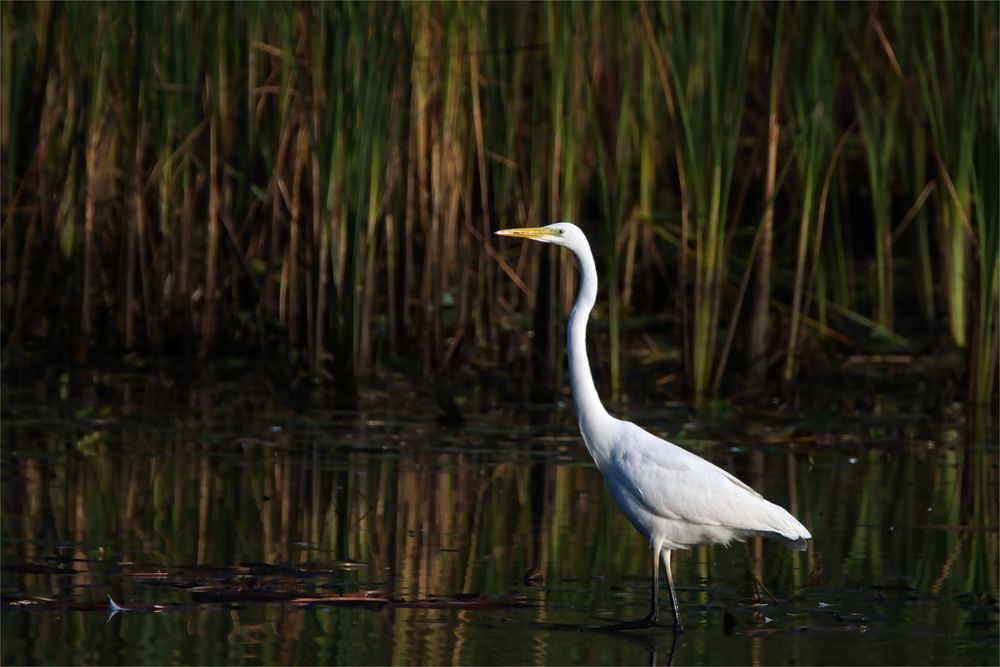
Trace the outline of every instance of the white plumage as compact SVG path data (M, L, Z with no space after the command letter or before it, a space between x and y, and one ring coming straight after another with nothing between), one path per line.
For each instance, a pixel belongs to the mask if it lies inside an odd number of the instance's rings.
M594 385L586 352L586 325L597 296L597 275L592 252L583 231L571 223L561 222L544 227L502 230L496 234L520 237L570 248L580 264L580 288L567 327L570 384L582 434L588 450L603 475L609 491L626 517L649 541L653 556L651 610L647 617L638 622L621 624L615 627L642 627L656 622L658 615L658 562L662 556L666 571L676 631L682 629L669 560L673 550L706 543L728 544L757 534L786 540L793 548L804 549L811 536L808 530L783 508L768 501L733 475L694 454L645 431L633 423L614 418L604 409Z
M616 501L629 520L646 536L660 535L665 549L682 549L705 543L727 544L734 539L742 539L757 534L782 538L802 548L810 536L807 530L784 509L768 501L733 475L690 452L645 431L633 423L616 420L618 433L605 459L597 462Z

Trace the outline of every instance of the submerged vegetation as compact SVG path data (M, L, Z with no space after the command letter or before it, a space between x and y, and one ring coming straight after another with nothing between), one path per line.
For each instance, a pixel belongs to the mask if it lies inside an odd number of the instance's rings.
M84 360L100 349L162 355L275 354L317 375L352 385L382 367L420 368L434 376L464 362L487 368L530 357L535 380L559 387L562 321L573 297L573 267L551 250L495 243L492 230L574 219L589 233L604 274L600 337L613 393L619 393L626 353L684 367L687 395L699 401L747 381L795 381L802 356L824 350L913 354L953 347L966 352L969 400L986 403L995 390L998 359L1000 94L996 3L717 4L421 3L210 4L186 3L3 3L1 324L5 359L38 343Z

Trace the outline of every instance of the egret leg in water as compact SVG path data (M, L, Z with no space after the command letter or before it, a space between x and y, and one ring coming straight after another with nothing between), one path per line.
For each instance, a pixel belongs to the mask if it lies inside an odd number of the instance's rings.
M542 227L501 230L495 233L563 246L574 253L580 268L580 287L567 326L569 378L580 430L589 453L602 473L609 492L630 522L649 540L652 556L652 597L650 613L644 620L613 625L607 629L624 629L650 626L658 621L658 583L659 559L664 561L676 632L682 628L671 568L671 551L707 543L727 544L759 535L780 538L796 549L804 549L812 534L785 509L768 501L736 477L704 459L629 422L613 418L604 407L596 391L586 351L586 326L597 296L597 275L593 254L584 233L573 223L561 222Z

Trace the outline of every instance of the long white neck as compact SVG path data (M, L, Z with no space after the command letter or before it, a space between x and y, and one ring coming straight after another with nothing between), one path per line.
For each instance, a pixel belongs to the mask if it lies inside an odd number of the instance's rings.
M586 347L586 330L588 319L596 301L598 279L593 255L588 248L573 250L579 263L580 275L580 284L577 298L568 320L567 340L569 376L573 399L578 417L580 428L590 453L596 460L599 453L594 450L593 439L588 436L600 429L612 419L602 404L595 386L588 359Z

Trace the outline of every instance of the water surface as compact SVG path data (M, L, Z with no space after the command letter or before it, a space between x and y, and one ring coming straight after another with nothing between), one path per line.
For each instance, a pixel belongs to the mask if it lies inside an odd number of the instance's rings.
M675 578L687 631L675 642L667 611L663 627L620 634L585 632L580 627L642 617L648 606L648 553L642 539L616 510L576 433L575 419L567 405L510 404L479 396L464 405L464 422L447 418L424 389L403 385L364 395L355 407L339 409L321 397L291 399L265 382L223 382L191 389L155 377L95 377L5 388L2 409L2 660L4 664L669 664L998 664L997 435L983 423L935 419L889 402L864 415L735 414L723 420L698 417L682 406L632 404L618 412L726 468L795 514L815 536L807 552L794 552L772 541L693 549L675 557ZM128 610L109 614L108 595Z

